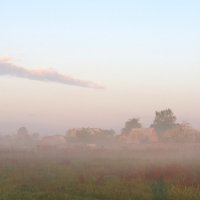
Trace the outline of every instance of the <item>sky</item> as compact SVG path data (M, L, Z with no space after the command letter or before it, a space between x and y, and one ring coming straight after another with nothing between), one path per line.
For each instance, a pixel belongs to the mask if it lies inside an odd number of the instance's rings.
M21 126L25 126L32 131L48 134L57 134L64 133L67 129L75 127L89 127L112 128L119 132L127 120L134 117L139 118L144 126L148 127L152 122L156 111L171 108L177 117L179 122L185 121L189 122L196 128L200 128L200 92L199 88L200 82L199 76L200 72L200 11L200 2L196 0L174 0L162 1L154 0L150 1L146 0L75 0L71 1L65 0L36 0L32 1L18 0L0 0L0 126L0 133L13 133Z

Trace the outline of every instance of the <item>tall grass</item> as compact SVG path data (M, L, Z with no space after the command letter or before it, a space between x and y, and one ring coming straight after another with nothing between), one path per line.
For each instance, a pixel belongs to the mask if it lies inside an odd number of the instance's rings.
M199 151L196 149L183 158L184 152L180 151L164 152L145 148L142 150L109 150L95 151L37 152L0 152L0 200L80 200L98 200L102 199L109 200L200 200L200 159L198 159Z

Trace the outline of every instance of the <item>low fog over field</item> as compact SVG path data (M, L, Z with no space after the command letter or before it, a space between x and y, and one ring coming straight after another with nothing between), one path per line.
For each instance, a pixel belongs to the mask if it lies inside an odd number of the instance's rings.
M60 0L37 0L31 1L17 0L0 1L0 163L0 200L200 200L200 77L200 0L179 0L157 1L142 0L138 1L124 0L76 0L72 1Z
M17 131L15 135L1 135L0 140L0 164L1 188L0 199L48 199L53 200L57 199L84 200L104 199L117 200L131 199L146 200L172 200L176 199L187 200L198 200L200 197L199 189L200 185L200 131L194 129L187 123L176 123L176 118L171 109L167 109L155 112L155 118L151 126L147 128L143 127L138 118L133 118L126 121L119 135L112 129L107 130L99 128L73 128L62 134L45 136L38 133L30 133L26 127L20 127Z

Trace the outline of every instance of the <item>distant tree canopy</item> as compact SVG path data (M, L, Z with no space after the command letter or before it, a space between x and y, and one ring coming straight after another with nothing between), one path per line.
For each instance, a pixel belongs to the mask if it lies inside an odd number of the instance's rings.
M155 118L152 125L150 126L153 128L159 133L161 133L167 131L169 129L176 127L177 124L175 123L176 121L176 117L173 113L171 109L164 109L166 110L156 111L155 114Z
M140 123L138 118L131 118L133 119L129 119L125 124L125 126L122 130L122 133L126 133L133 129L134 128L142 128L142 124Z
M20 139L25 139L29 138L29 136L28 129L25 127L20 127L17 132L17 137Z
M83 128L79 129L72 129L68 131L66 136L68 141L73 142L90 143L99 143L103 142L104 143L109 141L113 139L114 137L115 131L111 129L109 130L98 129L92 128Z
M176 127L167 131L163 134L162 135L162 141L167 142L171 142L175 143L179 142L183 143L188 142L199 142L200 136L200 131L194 129L189 123L185 122L184 122L180 124L175 125L177 126Z

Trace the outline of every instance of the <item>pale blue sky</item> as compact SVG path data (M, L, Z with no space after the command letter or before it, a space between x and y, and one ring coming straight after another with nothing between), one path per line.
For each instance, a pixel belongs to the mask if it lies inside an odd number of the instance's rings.
M61 132L70 127L89 126L120 129L123 125L124 121L131 117L139 117L147 127L153 119L154 111L168 107L172 108L179 119L189 121L196 127L200 128L198 120L200 116L199 110L200 92L199 88L200 82L199 76L200 72L200 24L200 2L192 0L188 1L173 0L167 1L161 1L101 0L75 0L71 1L63 0L36 0L32 1L18 0L0 0L0 55L7 55L13 57L15 64L29 69L40 68L52 68L61 72L77 78L89 80L105 85L106 89L102 91L69 86L53 83L46 83L10 77L0 77L0 110L2 114L0 122L6 128L11 121L16 126L26 125L33 129L44 130L49 130Z

